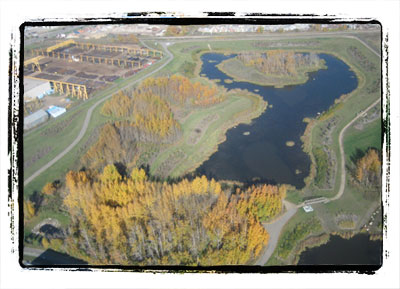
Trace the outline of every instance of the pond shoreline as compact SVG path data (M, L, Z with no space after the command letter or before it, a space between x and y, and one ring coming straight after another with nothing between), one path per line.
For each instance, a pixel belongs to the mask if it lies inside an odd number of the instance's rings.
M229 89L240 88L255 92L263 97L271 107L268 113L262 115L254 120L249 130L242 125L237 127L235 131L231 130L227 133L228 139L220 146L226 151L227 147L235 146L233 142L241 141L237 146L244 146L243 140L236 133L248 138L245 145L251 145L253 140L259 140L268 135L260 130L266 130L271 131L270 136L275 135L279 137L286 135L285 140L265 140L275 147L266 148L269 156L279 149L287 152L286 157L280 153L285 159L281 164L286 172L278 169L279 178L275 177L274 172L269 169L261 174L257 173L251 177L242 176L238 173L232 175L221 167L222 174L216 178L227 179L235 179L246 182L253 178L258 178L262 181L270 183L283 183L293 185L298 189L304 188L305 184L304 179L310 175L310 165L312 156L303 150L300 138L306 128L306 124L302 121L305 117L314 118L317 112L326 110L342 95L356 88L356 79L349 76L354 74L345 62L331 54L323 54L321 58L325 63L327 69L319 69L313 76L314 81L309 80L302 85L291 86L282 88L276 88L269 86L259 86L245 82L238 82L228 83L224 80L230 77L217 68L224 61L231 59L231 54L215 52L202 53L201 60L203 61L201 73L212 81L216 78L220 80L219 84ZM328 83L333 90L325 97L320 97L318 91ZM305 110L290 112L288 105L299 102L298 107L308 107ZM340 88L333 86L335 79L340 82L347 81L347 86ZM292 173L290 164L290 158L295 159L301 158L301 162L297 161ZM258 164L256 169L262 168L261 159L267 158L260 152L262 158L257 160ZM297 129L286 130L288 125L292 127L299 127L301 131L299 136ZM279 122L283 125L268 127L274 122ZM205 168L210 160L201 164L200 169ZM281 156L277 156L264 161L271 162ZM251 128L263 125L258 131ZM243 153L238 151L235 156L243 156ZM296 179L295 184L287 179ZM212 164L217 165L216 160L211 160ZM308 162L301 154L307 155ZM328 69L329 65L333 65L334 69ZM215 177L215 174L211 172L210 177ZM286 109L283 113L286 117L281 114L282 109ZM334 80L330 81L332 72ZM217 150L216 155L222 155ZM283 129L276 130L279 126ZM199 170L200 175L204 173ZM221 159L217 163L220 165ZM345 88L350 85L349 89Z

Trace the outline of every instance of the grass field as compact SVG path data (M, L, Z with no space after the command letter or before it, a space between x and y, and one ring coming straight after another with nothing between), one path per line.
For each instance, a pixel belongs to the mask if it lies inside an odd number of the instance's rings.
M349 128L345 136L344 143L344 149L346 153L347 161L345 162L351 162L353 157L357 156L359 152L365 153L369 148L373 148L381 150L382 142L382 134L381 121L382 120L378 119L366 125L361 131L353 127Z
M379 31L371 33L362 33L357 35L357 37L358 37L364 41L372 48L377 52L380 53L381 51L381 36Z

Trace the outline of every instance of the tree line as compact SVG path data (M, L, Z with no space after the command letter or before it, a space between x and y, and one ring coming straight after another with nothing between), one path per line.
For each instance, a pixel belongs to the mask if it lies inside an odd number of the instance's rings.
M67 250L71 255L85 260L92 264L153 265L164 264L175 265L212 265L245 264L257 258L268 241L268 234L260 222L278 214L281 210L282 199L286 192L285 187L265 186L253 186L243 191L239 189L233 192L229 189L223 190L220 183L202 176L190 180L186 179L173 183L150 181L144 170L134 168L129 176L121 175L114 165L107 165L101 173L90 170L76 172L71 170L66 177L66 188L64 205L72 218L65 243Z

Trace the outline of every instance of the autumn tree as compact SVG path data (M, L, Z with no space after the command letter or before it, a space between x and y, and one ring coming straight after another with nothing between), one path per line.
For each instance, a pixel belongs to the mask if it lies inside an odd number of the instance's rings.
M368 187L373 186L379 186L381 177L381 163L380 158L377 151L373 149L369 149L366 154L362 158L357 161L355 175L356 179L359 183Z
M35 217L36 211L35 206L33 202L29 200L24 200L23 204L24 212L24 218L26 221L30 220L34 215Z
M66 179L67 190L64 204L71 216L71 222L65 244L70 254L88 261L93 264L136 264L140 265L163 264L198 265L246 264L251 260L257 258L268 241L268 234L260 223L258 216L250 209L247 214L241 211L241 202L249 202L240 193L232 195L223 191L220 184L214 180L208 180L205 176L197 177L192 180L184 179L172 184L149 180L144 170L135 168L127 176L122 176L113 165L107 165L101 174L94 171L68 172ZM265 193L270 195L279 194L279 190L264 188L256 189L251 188L249 192L256 190L257 194Z
M56 191L56 187L54 183L50 182L48 183L43 187L42 192L43 194L48 195L53 195Z
M178 75L173 75L170 77L162 77L154 78L150 77L143 81L138 88L139 91L150 91L155 94L160 96L168 101L169 104L187 108L195 106L208 106L223 101L225 97L224 94L219 91L215 85L211 86L205 85L198 82L192 82L186 77Z
M239 211L242 215L246 215L251 214L255 216L262 221L268 221L272 219L278 215L282 210L282 201L286 195L286 189L284 185L280 187L269 185L255 186L253 185L243 192L240 195L237 206Z

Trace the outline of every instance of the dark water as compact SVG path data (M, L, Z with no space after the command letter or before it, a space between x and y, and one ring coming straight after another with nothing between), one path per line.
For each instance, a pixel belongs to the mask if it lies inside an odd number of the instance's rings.
M304 186L304 178L309 175L310 158L302 151L300 138L304 131L307 124L302 121L306 117L315 117L317 113L327 110L341 94L349 93L357 87L357 79L354 74L344 62L330 55L324 54L318 55L326 61L328 69L310 73L309 81L304 84L279 88L257 85L246 82L234 82L230 84L223 83L223 79L232 79L214 66L235 55L227 56L215 53L207 53L202 56L203 65L201 73L212 79L222 79L220 84L229 89L241 88L254 92L262 96L274 108L269 108L249 125L243 124L231 129L227 133L227 140L219 146L218 151L199 167L196 172L218 180L225 179L247 182L261 181L273 184L280 183L290 184L300 188ZM286 146L286 141L294 141L295 145L291 147ZM250 132L250 135L243 135L244 132ZM301 172L296 175L296 170Z
M378 265L382 264L382 241L370 241L368 235L364 234L359 234L348 240L337 236L331 236L331 237L328 243L319 247L312 248L302 253L298 264L301 265Z

